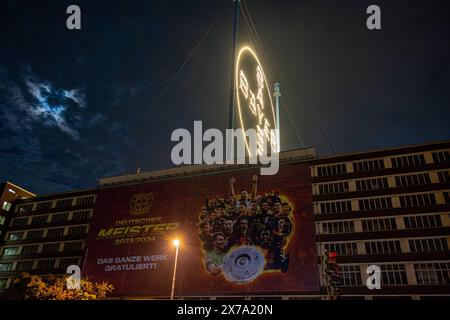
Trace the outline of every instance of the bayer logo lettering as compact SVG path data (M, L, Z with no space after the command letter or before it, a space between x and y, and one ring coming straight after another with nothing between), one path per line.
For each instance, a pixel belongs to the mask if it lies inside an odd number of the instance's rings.
M240 284L245 284L255 279L263 272L265 264L265 259L261 252L253 246L241 246L228 252L224 259L223 270L225 278L229 281Z

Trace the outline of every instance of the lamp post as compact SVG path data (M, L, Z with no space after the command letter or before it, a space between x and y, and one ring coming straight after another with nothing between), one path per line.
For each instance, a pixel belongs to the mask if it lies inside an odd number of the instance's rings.
M173 276L172 283L171 294L170 299L173 300L174 295L175 283L176 275L177 263L178 253L180 241L178 239L174 239L176 240L173 240L173 245L176 246L175 260L174 265Z

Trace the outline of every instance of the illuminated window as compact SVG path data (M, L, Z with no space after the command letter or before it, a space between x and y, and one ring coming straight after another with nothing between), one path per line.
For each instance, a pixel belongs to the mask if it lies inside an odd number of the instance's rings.
M12 263L10 262L8 263L0 263L0 271L10 271L12 267Z
M23 232L13 232L9 234L8 239L8 240L12 241L21 240L23 236Z
M6 256L11 255L16 255L18 253L19 249L19 247L6 247L5 249L4 247L2 254Z

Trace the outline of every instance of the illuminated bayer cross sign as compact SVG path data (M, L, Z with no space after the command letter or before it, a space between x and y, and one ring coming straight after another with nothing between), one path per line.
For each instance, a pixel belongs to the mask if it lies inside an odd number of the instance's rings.
M248 129L254 129L257 135L256 150L256 155L269 154L269 148L271 152L279 152L279 148L276 130L276 118L270 89L264 71L260 62L254 51L249 47L246 46L241 48L238 54L236 62L235 79L236 97L241 128L244 132ZM250 156L255 156L255 151L250 149L246 138L245 140L246 148Z

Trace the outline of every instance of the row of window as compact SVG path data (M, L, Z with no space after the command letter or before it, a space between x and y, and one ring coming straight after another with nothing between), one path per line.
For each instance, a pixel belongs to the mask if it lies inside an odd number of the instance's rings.
M407 216L403 217L405 229L413 229L434 228L443 226L442 220L440 214L431 214L427 215L421 215ZM382 231L397 230L397 225L394 217L387 217L385 218L381 218L365 219L361 220L362 231L366 232L375 231ZM347 233L355 232L354 220L346 220L342 221L324 222L322 224L324 234L339 233Z
M70 198L68 199L64 199L56 200L56 202L54 205L54 201L47 201L37 202L35 210L38 211L48 210L54 208L66 208L70 207L74 205L74 198ZM75 202L75 206L90 206L94 204L95 199L95 195L89 195L91 196L78 197ZM25 203L18 206L18 212L26 212L33 211L34 203Z
M405 187L423 185L431 184L431 178L430 173L426 172L427 173L422 173L394 176L396 187ZM372 178L357 180L355 181L356 187L356 191L366 191L382 189L388 189L389 186L387 177L382 177L380 178ZM349 181L344 181L340 182L318 184L319 190L319 194L332 194L348 192L350 191L349 186ZM450 171L438 171L437 174L440 183L450 183Z
M58 213L49 215L40 215L32 217L18 217L11 220L11 226L23 226L31 224L32 225L40 225L48 223L60 223L69 221L69 212L62 213ZM79 211L73 212L71 221L75 221L84 220L90 218L91 214L91 210L86 210L84 211Z
M43 270L50 270L55 267L56 259L44 259L42 260L38 260L37 266L33 269L34 262L35 260L18 261L16 265L15 270L13 270L13 262L6 262L0 263L0 271L20 271ZM71 265L78 265L80 260L79 258L62 258L60 260L58 268L64 269Z
M24 235L25 235L24 231L12 232L8 233L7 240L10 241L25 240L25 239L29 240L33 240L40 239L44 238L44 229L39 229L37 230L32 230L28 231L28 233L25 238ZM85 225L78 226L68 227L68 236L76 236L86 234L87 230L87 226ZM60 237L64 236L65 228L67 227L62 227L58 228L54 228L48 229L47 233L46 238L51 238Z
M425 193L421 194L399 195L400 207L413 207L434 206L437 204L436 195L433 193ZM367 198L358 200L359 210L364 211L372 210L389 209L393 207L392 197L379 197L377 198ZM342 201L329 201L320 203L320 213L336 213L349 212L353 210L352 205L350 200L346 200ZM450 205L450 192L446 191L443 194L444 202Z
M394 168L416 167L425 165L426 163L424 154L414 154L412 155L408 155L392 157L390 158L393 169ZM368 160L353 162L353 168L354 172L359 172L376 171L385 169L384 159L375 159L373 160ZM317 167L319 177L322 176L341 175L347 173L345 162L340 164L336 164L320 166ZM432 152L433 163L446 163L450 162L450 151L446 151Z
M410 251L408 252L444 252L449 250L447 240L446 238L427 238L425 239L414 239L408 240ZM401 240L379 240L375 241L364 241L365 250L365 254L393 254L402 253L401 244ZM333 251L339 255L345 256L363 254L363 252L358 252L357 246L357 242L335 242L331 243L324 243L323 245L325 250Z
M5 247L2 251L2 255L9 256L14 255L18 255L37 254L39 251L39 245L28 245L22 247L22 251L20 251L20 247L17 246L13 247ZM83 246L83 241L78 241L74 242L65 242L63 248L62 252L73 252L82 250ZM60 247L60 243L49 243L44 245L43 243L41 253L51 253L58 252Z

